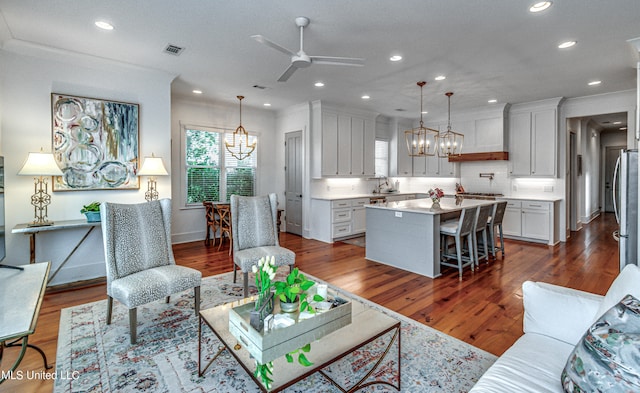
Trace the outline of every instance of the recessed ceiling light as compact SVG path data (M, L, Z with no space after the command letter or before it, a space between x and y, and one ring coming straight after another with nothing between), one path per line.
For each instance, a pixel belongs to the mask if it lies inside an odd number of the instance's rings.
M428 111L423 111L420 113L424 114L428 114Z
M488 103L497 103L497 99L490 99L489 98Z
M541 1L543 2L538 2L532 5L529 9L530 12L535 13L543 11L547 9L552 5L552 1Z
M319 81L315 83L314 86L319 87L323 87L325 86L323 82L322 82Z
M436 81L441 81L446 79L446 76L442 75L440 75L436 77L435 78Z
M574 46L578 42L571 40L570 41L566 41L559 44L558 47L560 49L566 49Z
M599 80L594 80L596 81L592 81L587 84L590 86L600 85L601 83L601 81Z
M361 98L365 100L371 99L370 98L370 96L368 95L363 95Z
M98 20L100 21L95 21L95 25L99 28L105 30L113 30L114 28L115 27L111 24L105 21L102 21Z
M267 102L267 103L262 104L266 107L270 107L271 105L271 104Z
M627 130L627 127L620 127L619 130Z
M622 124L622 122L620 121L614 121L613 124L616 125Z
M195 94L202 94L203 92L201 90L195 89L191 91Z
M391 56L389 60L393 62L396 62L402 60L402 56L398 55L395 55Z

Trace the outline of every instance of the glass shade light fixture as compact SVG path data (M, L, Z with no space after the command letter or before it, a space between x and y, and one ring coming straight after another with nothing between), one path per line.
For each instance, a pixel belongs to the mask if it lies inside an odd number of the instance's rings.
M51 202L51 196L48 192L48 176L62 176L63 173L58 166L52 153L45 153L41 148L41 152L30 152L26 161L18 173L18 175L30 176L34 176L34 193L31 197L31 203L34 207L34 221L27 225L31 227L44 226L48 226L54 223L48 220L48 206Z
M254 141L251 145L249 142L249 135L242 125L242 100L245 96L237 96L240 102L240 123L232 135L232 142L225 141L226 148L232 156L238 160L242 160L250 156L255 149L257 141Z
M436 138L438 134L437 130L425 127L423 121L423 93L422 95L423 88L426 83L424 80L416 83L420 88L421 92L420 113L420 123L419 127L408 130L405 131L405 139L409 156L415 157L428 156L436 156L437 147Z
M145 200L148 202L155 200L157 200L159 195L157 191L156 176L166 176L168 173L163 163L162 158L156 157L153 152L151 157L145 157L143 164L137 175L140 176L149 176L148 183L148 188L145 194Z
M438 145L438 156L445 158L451 156L460 156L462 151L464 135L460 133L451 130L451 96L455 93L451 92L444 93L448 98L448 116L447 131L438 135L437 137Z

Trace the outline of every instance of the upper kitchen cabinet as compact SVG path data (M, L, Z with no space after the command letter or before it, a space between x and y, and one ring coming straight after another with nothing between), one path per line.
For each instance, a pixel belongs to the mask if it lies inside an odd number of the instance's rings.
M375 123L376 113L357 110L348 110L331 107L320 101L312 101L311 160L312 164L311 169L313 178L328 177L361 177L374 175L375 165L374 157L375 149Z
M552 99L516 105L512 106L509 115L509 133L510 175L516 177L520 176L553 177L557 176L558 146L558 108L563 98Z

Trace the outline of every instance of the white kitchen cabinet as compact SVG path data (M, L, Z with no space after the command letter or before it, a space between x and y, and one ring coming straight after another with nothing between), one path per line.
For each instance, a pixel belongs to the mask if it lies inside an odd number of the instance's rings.
M313 198L311 205L311 237L315 239L330 243L337 239L362 234L366 232L366 214L364 205L369 203L369 198L359 198L334 200L318 199Z
M558 106L561 99L554 99L513 106L510 113L509 122L509 133L510 176L520 176L552 177L557 175L558 148Z
M399 127L397 131L397 171L396 175L399 176L406 177L413 176L413 157L409 156L405 138L405 133L403 129Z
M502 224L504 237L537 242L542 242L552 245L558 243L559 231L559 201L516 200L508 199L508 204L506 208Z
M360 234L366 232L366 210L364 205L370 202L368 198L360 198L358 199L352 200L352 234Z
M362 177L374 175L375 161L375 119L377 114L363 111L338 109L327 106L319 101L313 101L312 106L312 130L311 134L312 148L311 160L312 174L314 178L327 176L334 177Z

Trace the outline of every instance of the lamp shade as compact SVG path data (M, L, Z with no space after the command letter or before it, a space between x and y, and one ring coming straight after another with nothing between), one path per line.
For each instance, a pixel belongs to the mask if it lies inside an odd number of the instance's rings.
M141 168L136 175L140 176L162 176L169 175L164 165L161 157L156 157L152 155L151 157L145 157L143 164Z
M58 166L52 153L38 152L30 152L25 163L18 173L18 175L41 176L62 176L63 173Z

